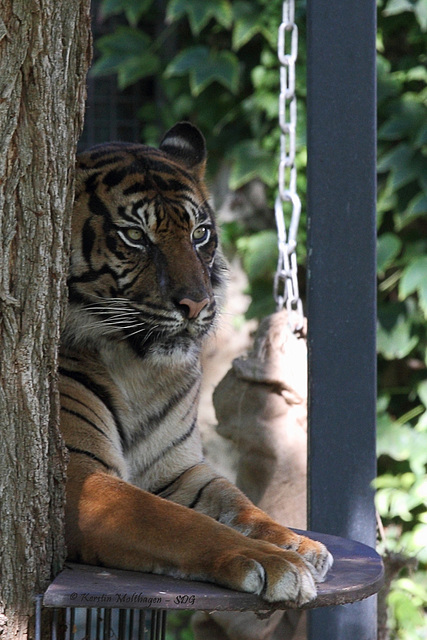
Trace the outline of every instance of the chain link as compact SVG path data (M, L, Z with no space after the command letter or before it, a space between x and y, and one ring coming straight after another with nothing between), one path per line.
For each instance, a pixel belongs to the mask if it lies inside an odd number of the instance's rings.
M282 22L279 28L278 37L278 57L281 65L280 70L279 125L281 130L279 176L279 191L275 204L275 213L278 235L279 258L274 281L274 295L278 311L286 305L291 325L295 332L302 329L304 321L302 303L299 295L296 252L298 227L301 210L301 202L297 192L297 172L295 160L296 146L297 106L295 91L295 65L298 53L298 29L295 23L295 0L284 0ZM285 202L290 203L291 213L288 237L287 234L283 206Z

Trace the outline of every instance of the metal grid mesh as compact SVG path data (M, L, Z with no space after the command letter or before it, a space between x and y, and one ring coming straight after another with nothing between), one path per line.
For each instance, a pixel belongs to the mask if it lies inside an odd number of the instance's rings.
M166 610L151 610L104 608L74 608L68 607L61 609L53 609L50 621L50 629L47 635L43 633L43 638L50 637L50 640L165 640L166 630ZM39 640L42 636L41 629L41 607L36 610L36 630L35 639Z
M108 76L104 77L89 77L84 129L79 144L79 151L101 142L120 140L130 142L137 142L140 138L140 124L137 117L137 113L142 104L139 85L135 85L122 92L117 91L116 76Z
M87 81L87 96L84 129L78 145L79 151L102 142L118 140L136 142L140 140L140 124L137 115L142 103L142 86L138 83L120 92L117 87L117 79L115 75L111 75L99 77L93 77L89 74ZM100 14L100 2L95 0L92 4L92 29L94 40L101 36L112 32L113 28L121 21L117 18L103 19Z

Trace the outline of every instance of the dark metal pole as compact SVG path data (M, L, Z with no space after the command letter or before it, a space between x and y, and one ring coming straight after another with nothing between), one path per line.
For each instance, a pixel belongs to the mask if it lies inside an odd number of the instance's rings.
M376 195L376 98L375 58L376 0L307 0L308 83L308 240L309 404L309 529L354 539L375 547L375 514L371 484L376 472L375 441L376 367L375 337L376 317L375 213ZM310 621L310 640L376 640L376 598L362 602L313 612Z

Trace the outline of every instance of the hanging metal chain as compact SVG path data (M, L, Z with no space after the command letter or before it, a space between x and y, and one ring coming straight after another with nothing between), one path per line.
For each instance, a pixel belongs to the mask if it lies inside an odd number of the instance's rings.
M295 332L301 330L304 321L302 303L299 295L296 252L298 227L301 210L301 202L297 192L297 171L295 161L296 143L297 107L295 91L295 67L298 51L298 29L295 23L295 0L284 0L282 22L279 28L278 37L278 57L281 65L280 72L279 121L281 132L279 174L279 191L275 204L275 213L278 235L279 258L274 281L274 295L278 311L286 305L291 325ZM291 205L291 218L287 237L283 205L286 201Z

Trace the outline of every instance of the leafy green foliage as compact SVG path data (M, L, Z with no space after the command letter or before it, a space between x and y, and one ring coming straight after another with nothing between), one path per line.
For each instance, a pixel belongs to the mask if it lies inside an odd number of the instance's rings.
M130 24L117 27L112 33L98 39L96 46L99 56L91 71L94 75L117 73L120 88L141 80L147 83L147 102L141 107L142 138L149 143L157 141L167 127L181 119L190 119L205 132L210 153L209 167L214 175L219 162L228 162L231 170L230 183L233 189L239 189L256 176L272 187L276 180L279 137L277 129L279 76L276 51L278 26L281 18L281 0L205 0L169 0L163 5L147 0L102 0L103 16L123 15ZM304 59L298 71L298 88L304 87ZM304 116L302 112L300 130L304 132Z
M379 476L376 481L378 510L386 526L385 546L390 550L413 555L418 559L419 567L413 576L402 576L396 580L388 599L392 637L413 640L427 636L427 584L427 482L426 477L427 455L427 133L427 5L426 1L389 0L380 4L379 22L378 91L378 248L379 311L378 316L379 387L378 438Z
M249 318L258 318L267 313L272 313L274 310L274 303L272 293L272 280L276 267L278 258L277 237L276 232L271 230L265 230L249 236L244 236L239 238L236 243L237 248L242 258L242 263L251 285L251 302L246 315Z
M200 0L172 0L168 3L167 10L167 21L173 22L184 16L188 17L193 36L198 36L202 30L206 27L210 20L213 19L225 28L230 29L232 22L232 11L231 4L226 0L205 0L201 3Z
M425 627L425 619L423 613L423 605L427 600L427 585L421 581L419 574L415 579L403 578L396 580L394 587L389 599L389 605L392 612L394 621L405 620L405 628L404 632L394 624L395 637L404 640L419 640L426 635L420 635Z
M232 39L232 47L234 51L237 51L251 40L256 34L263 34L268 42L270 39L270 34L266 30L260 15L260 6L255 3L251 3L243 0L239 0L233 3L233 12L235 23Z
M414 258L404 269L399 283L399 298L404 300L413 293L417 293L420 306L427 319L427 255L422 255Z
M192 611L179 610L169 612L165 640L194 640L194 635L191 628L190 621L192 615Z
M237 143L231 151L230 156L233 162L230 176L229 185L232 190L237 190L251 180L255 178L259 178L267 185L273 187L276 183L277 158L269 151L262 148L258 141L254 140L244 140Z
M132 26L136 26L141 17L146 13L152 4L154 0L104 0L102 7L102 16L105 18L123 13L124 13L128 21Z
M190 85L192 95L196 97L207 87L211 84L216 81L233 93L237 93L239 80L239 63L237 58L231 51L215 51L205 46L200 45L192 47L189 47L177 55L166 69L165 74L166 78L188 74L189 75Z
M98 46L103 55L92 67L92 74L106 75L117 72L119 88L123 89L144 77L150 76L158 71L160 66L160 58L150 50L151 41L147 35L135 28L123 26L117 29L113 34L107 35L98 40Z
M394 261L400 253L402 247L402 243L398 235L391 232L385 232L378 238L377 255L377 269L379 274L384 275L387 268L394 264Z

